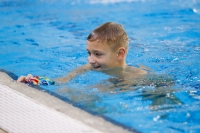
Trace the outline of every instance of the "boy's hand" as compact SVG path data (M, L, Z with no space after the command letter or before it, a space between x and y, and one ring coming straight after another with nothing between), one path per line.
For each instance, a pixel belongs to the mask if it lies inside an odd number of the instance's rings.
M34 77L30 74L26 75L28 76L20 76L17 80L17 82L28 82L30 78Z

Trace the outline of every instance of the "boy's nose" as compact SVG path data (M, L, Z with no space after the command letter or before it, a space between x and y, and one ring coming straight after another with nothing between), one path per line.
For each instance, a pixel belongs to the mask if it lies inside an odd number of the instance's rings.
M91 57L93 56L88 56L88 61L90 64L94 64L95 62L95 60Z

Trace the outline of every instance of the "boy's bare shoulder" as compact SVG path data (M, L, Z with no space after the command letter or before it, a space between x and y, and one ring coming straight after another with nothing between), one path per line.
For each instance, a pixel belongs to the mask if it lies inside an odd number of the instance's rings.
M133 66L127 66L127 67L126 71L133 74L143 75L148 74L148 71L147 70L140 67L141 68L137 68Z

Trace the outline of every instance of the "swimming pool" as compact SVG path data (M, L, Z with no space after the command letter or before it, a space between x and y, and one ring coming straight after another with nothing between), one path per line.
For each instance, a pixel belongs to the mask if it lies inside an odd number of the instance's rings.
M200 130L200 65L199 61L200 57L200 2L193 0L162 1L156 0L143 0L121 1L110 2L94 0L82 1L63 1L53 0L49 1L45 0L22 0L18 1L14 0L0 1L0 16L1 20L0 31L0 68L10 71L18 75L24 75L30 73L55 78L66 75L70 71L77 67L87 63L87 53L85 49L85 41L89 33L95 28L105 22L110 21L121 23L126 30L130 39L129 52L127 59L128 64L136 66L140 64L152 68L157 74L169 74L175 76L175 85L170 88L162 88L156 89L150 86L142 86L121 92L119 88L110 89L111 84L106 80L110 76L91 71L77 77L68 84L61 86L42 86L46 91L51 92L64 100L70 101L73 105L100 116L121 126L131 129L135 129L142 132L151 132L158 131L167 132L171 131L176 132L199 132Z

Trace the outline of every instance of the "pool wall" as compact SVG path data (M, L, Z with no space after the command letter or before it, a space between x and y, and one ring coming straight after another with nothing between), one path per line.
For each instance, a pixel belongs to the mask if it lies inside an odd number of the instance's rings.
M72 105L57 98L47 93L37 89L31 87L27 85L22 83L18 83L10 77L5 72L0 72L0 109L1 107L0 114L0 128L2 131L19 133L22 132L38 132L36 133L43 132L56 132L63 133L61 132L90 133L99 133L103 132L106 133L110 133L117 132L124 133L135 132L123 128L103 119L102 117L92 115L89 113L73 106Z

